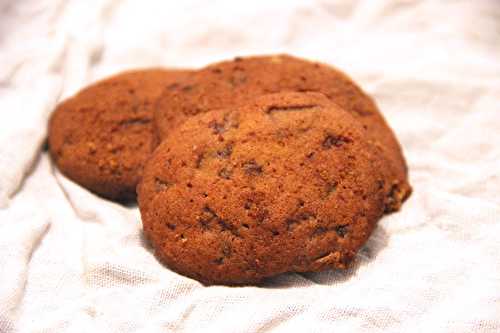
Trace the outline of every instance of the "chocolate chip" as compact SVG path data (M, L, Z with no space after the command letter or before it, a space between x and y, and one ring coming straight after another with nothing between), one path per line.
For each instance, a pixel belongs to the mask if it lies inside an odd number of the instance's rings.
M228 231L233 235L236 237L241 237L238 231L234 225L231 222L227 221L224 220L218 217L217 216L217 221L223 232L224 231Z
M200 220L199 222L203 230L207 230L209 229L209 225L208 221L204 220Z
M230 257L232 253L232 249L229 243L228 244L227 242L222 245L222 252L225 257Z
M317 227L313 232L311 235L311 237L316 237L320 236L324 234L328 231L328 229L324 227Z
M263 222L269 215L269 211L266 209L258 209L255 211L250 213L249 216L257 221L259 224Z
M325 149L329 149L333 147L340 147L343 145L352 141L351 139L343 136L339 136L330 134L325 137L325 138L322 144L322 145Z
M294 215L286 220L287 225L289 230L296 225L310 220L314 222L316 218L315 214L309 212L305 212L303 211L301 212L295 213Z
M200 168L203 161L205 157L204 155L205 155L204 153L200 153L199 155L198 153L195 163L195 168L198 169Z
M201 215L197 218L203 230L208 230L210 227L210 223L215 219L219 217L216 214L209 206L205 206L202 211Z
M286 106L272 105L267 108L265 112L269 114L275 112L280 112L301 111L309 111L314 109L318 107L318 105L312 104L300 104L298 105L292 105Z
M218 176L224 179L230 179L232 174L232 171L227 169L228 168L223 168L218 172Z
M152 119L151 119L147 117L136 117L134 118L126 119L119 122L117 125L118 126L126 127L136 125L144 125L148 124L152 122Z
M335 193L337 189L338 184L337 182L327 183L325 190L325 197L329 197L328 196Z
M285 221L288 230L292 229L295 224L300 223L300 221L298 219L294 218L287 218Z
M335 229L334 229L338 236L344 238L348 231L348 226L346 225L338 225L340 226L336 226Z
M254 159L251 160L244 163L243 164L243 168L246 174L251 175L258 175L262 173L262 166L258 164L257 163Z
M218 134L216 135L222 134L231 128L238 128L239 124L238 123L237 117L234 115L229 115L225 114L222 122L215 121L217 120L212 120L207 126L213 130L213 134Z
M220 123L214 120L215 121L211 121L208 125L208 127L212 129L214 134L220 134L224 133L226 129L224 125L224 123Z
M232 154L232 150L233 150L232 144L227 144L222 150L218 151L217 152L217 157L222 158L227 158Z

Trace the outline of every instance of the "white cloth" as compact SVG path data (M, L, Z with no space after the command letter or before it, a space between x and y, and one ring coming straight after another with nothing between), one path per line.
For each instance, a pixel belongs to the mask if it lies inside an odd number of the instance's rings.
M0 1L0 323L0 332L362 332L500 332L500 75L500 7L498 1L312 1L308 0L278 1L103 1ZM260 287L207 287L174 273L157 262L143 237L138 208L121 206L99 198L62 176L53 166L43 148L47 118L57 102L88 83L123 69L159 65L180 67L201 65L239 55L272 53L285 52L330 63L348 72L374 97L402 143L408 162L414 193L400 212L383 218L352 269L311 274L285 274Z

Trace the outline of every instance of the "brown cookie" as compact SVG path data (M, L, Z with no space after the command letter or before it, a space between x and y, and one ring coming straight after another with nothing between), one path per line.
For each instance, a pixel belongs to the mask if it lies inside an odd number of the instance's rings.
M164 87L174 83L188 72L183 71L151 69L123 73L93 84L60 104L51 116L48 137L51 156L60 170L71 179L97 194L107 198L121 201L135 198L136 186L141 176L143 165L155 145L152 127L153 109Z
M387 161L385 169L384 189L386 193L386 212L397 210L412 191L407 179L407 169L400 145L372 99L368 96L345 74L329 66L285 55L240 58L215 64L207 67L186 78L183 82L170 85L159 100L159 105L155 113L155 126L160 139L164 138L189 116L219 108L243 105L258 96L265 94L287 91L304 92L320 92L353 115L363 126L366 130L368 137Z
M382 162L366 137L365 131L355 118L320 93L279 93L260 97L244 106L207 112L190 118L172 132L155 151L145 166L143 179L138 187L138 199L145 233L155 249L157 256L173 270L208 284L242 284L257 283L263 278L286 272L304 272L346 267L369 236L384 211L383 175L379 172Z

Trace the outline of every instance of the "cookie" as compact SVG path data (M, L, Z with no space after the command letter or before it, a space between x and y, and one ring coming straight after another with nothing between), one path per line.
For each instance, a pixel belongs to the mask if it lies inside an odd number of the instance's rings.
M223 107L232 107L242 105L256 97L265 94L290 91L299 92L320 92L353 115L364 126L368 137L378 149L380 154L386 161L384 187L386 194L385 210L389 212L397 210L412 191L407 178L407 168L399 143L375 104L352 80L343 73L329 66L285 55L240 58L211 65L195 73L182 82L168 86L160 99L155 115L155 127L160 140L164 139L172 130L192 115Z
M154 247L157 257L173 270L207 284L254 284L265 278L286 272L305 272L347 267L371 233L378 219L383 215L385 194L383 190L384 176L379 170L383 162L366 138L366 132L355 118L319 93L279 93L259 97L243 106L211 111L190 118L173 130L155 151L145 166L143 178L138 187L138 200L145 234Z
M52 114L49 122L48 139L51 157L62 173L77 183L103 197L120 201L125 201L135 198L136 186L141 176L144 163L156 145L152 129L153 109L164 87L172 84L186 74L184 71L150 69L122 73L94 84L84 89L74 96L61 103Z

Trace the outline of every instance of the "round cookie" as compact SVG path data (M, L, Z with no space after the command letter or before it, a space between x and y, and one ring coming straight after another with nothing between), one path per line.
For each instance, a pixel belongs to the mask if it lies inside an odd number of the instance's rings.
M320 92L350 113L363 125L369 138L386 160L384 187L386 194L386 211L391 212L399 209L402 203L412 192L407 179L407 169L401 148L394 134L370 97L365 94L353 81L342 72L324 64L316 63L286 55L240 58L211 65L186 78L183 82L169 86L165 90L155 114L155 128L160 139L164 139L168 134L189 116L214 109L242 105L260 95L285 91L306 92Z
M383 175L379 171L382 164L371 144L367 142L364 129L353 117L319 93L281 93L262 96L242 107L217 110L193 116L177 128L160 144L146 164L143 177L138 187L138 198L145 234L155 249L156 255L173 270L207 284L250 284L280 273L318 271L330 268L346 268L369 236L384 211Z
M164 87L174 83L188 72L182 71L154 69L147 69L122 73L91 85L60 104L53 113L49 122L48 139L51 155L58 168L69 178L99 195L114 200L125 201L135 198L136 186L141 176L144 163L156 145L152 127L153 109Z

